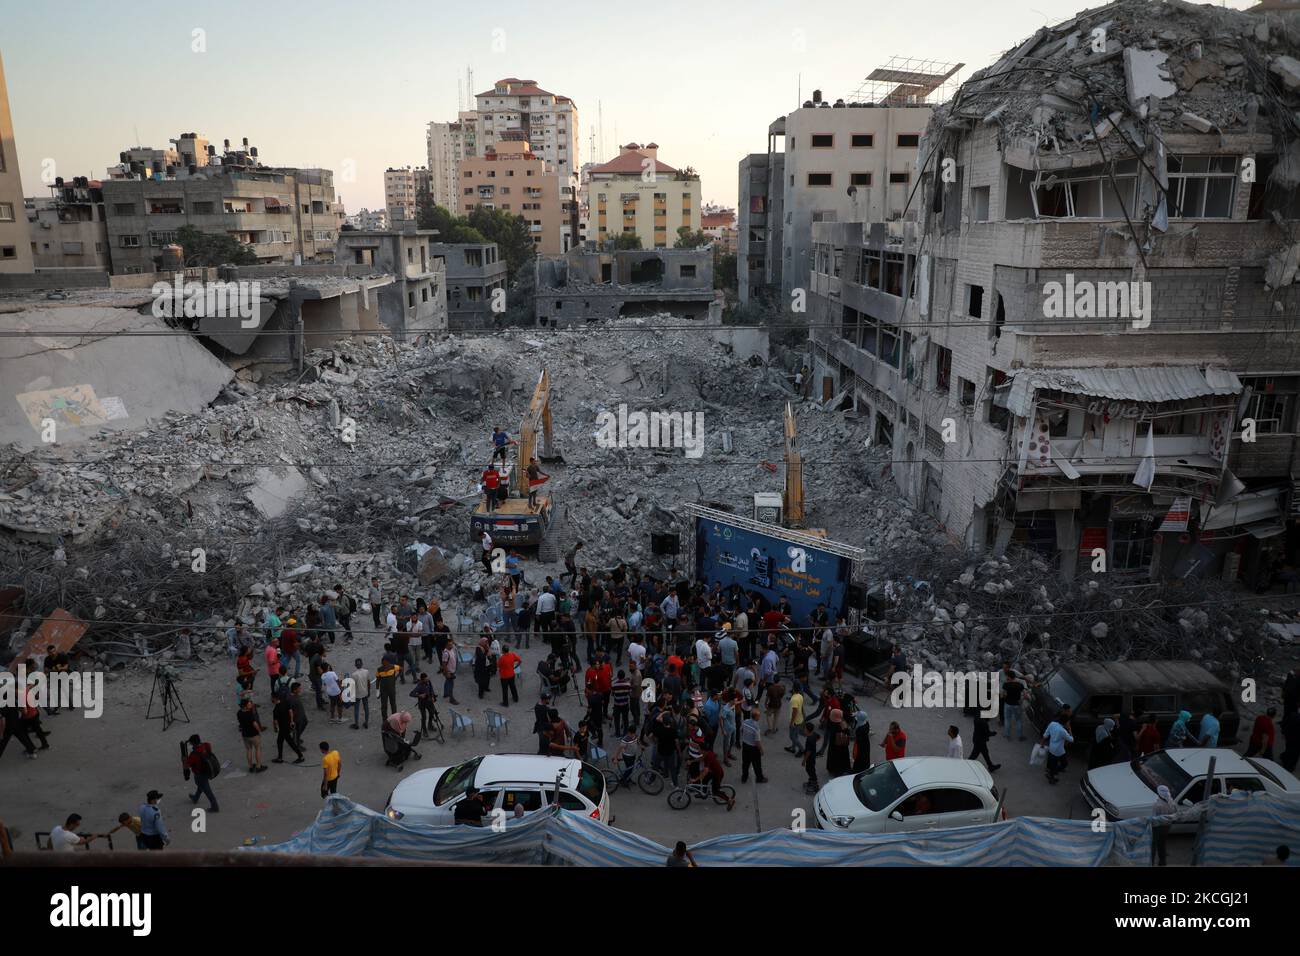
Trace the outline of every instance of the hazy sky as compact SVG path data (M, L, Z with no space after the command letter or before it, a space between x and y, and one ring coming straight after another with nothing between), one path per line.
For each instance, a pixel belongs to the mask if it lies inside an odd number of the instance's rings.
M765 151L767 124L798 105L800 74L804 99L817 87L830 99L849 97L869 71L894 55L964 63L963 79L1046 23L1056 23L1089 6L1086 0L914 0L910 3L695 0L648 3L437 2L412 0L195 0L174 4L0 0L0 35L25 193L43 196L42 161L54 159L57 176L99 176L130 145L164 146L181 132L195 131L216 143L248 137L266 164L332 167L337 190L349 212L382 206L384 167L425 164L425 123L455 117L458 81L472 65L478 93L506 75L535 79L544 89L573 98L580 114L580 157L587 162L599 101L603 112L603 161L617 152L618 141L658 142L662 161L701 173L704 200L735 205L738 161L747 153ZM205 30L206 52L193 52L193 30ZM341 181L349 159L357 181ZM1228 0L1231 7L1250 7L1255 0Z

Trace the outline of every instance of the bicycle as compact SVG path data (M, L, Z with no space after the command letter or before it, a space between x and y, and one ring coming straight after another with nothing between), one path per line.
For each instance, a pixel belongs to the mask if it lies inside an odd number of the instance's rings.
M607 788L611 795L617 791L620 786L630 786L634 781L644 794L653 796L661 793L665 785L664 777L645 762L643 757L639 755L630 769L622 766L622 761L616 766L605 771Z
M688 782L684 786L680 786L670 792L667 799L670 807L676 810L686 809L692 801L692 797L703 800L711 797L716 804L731 806L735 798L735 789L728 785L720 785L716 794L709 782Z

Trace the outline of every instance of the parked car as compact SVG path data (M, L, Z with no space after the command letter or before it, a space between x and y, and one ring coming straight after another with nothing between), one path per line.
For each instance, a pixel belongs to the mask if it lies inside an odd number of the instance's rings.
M857 774L834 779L821 788L814 800L815 817L820 828L831 831L859 833L880 833L943 829L989 823L1006 817L1005 810L999 810L999 793L987 768L975 761L944 757L914 757L880 762Z
M1237 791L1300 794L1300 781L1274 761L1254 757L1246 758L1229 749L1190 747L1157 751L1130 763L1114 764L1087 771L1079 783L1083 796L1091 808L1103 810L1108 820L1115 821L1151 816L1158 786L1166 784L1180 808L1192 807L1206 799L1205 788L1211 757L1215 759L1213 794ZM1175 831L1195 828L1195 821L1174 824Z
M1153 714L1162 735L1166 735L1181 710L1186 710L1194 716L1188 727L1196 735L1202 714L1212 712L1220 717L1220 744L1236 744L1240 718L1231 691L1225 683L1201 666L1189 661L1127 661L1065 664L1045 681L1028 689L1026 714L1040 733L1067 703L1073 710L1072 727L1077 746L1092 742L1097 726L1107 717L1128 713L1136 707L1144 714Z
M475 757L456 766L417 771L401 781L388 798L385 813L390 819L433 825L453 825L455 807L472 785L479 790L488 812L498 808L511 815L520 803L527 814L557 804L563 809L582 813L605 824L611 822L610 807L603 774L591 764L572 758L519 754L498 754Z

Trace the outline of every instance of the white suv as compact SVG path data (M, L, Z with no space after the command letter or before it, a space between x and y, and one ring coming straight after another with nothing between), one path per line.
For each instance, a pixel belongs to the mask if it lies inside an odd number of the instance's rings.
M471 786L478 789L489 815L495 808L513 816L516 805L522 805L527 814L558 804L561 809L578 812L605 823L610 823L609 801L603 774L593 766L573 758L517 754L498 754L475 757L457 766L417 771L404 779L389 796L385 812L390 819L432 825L450 825L454 823L455 807Z

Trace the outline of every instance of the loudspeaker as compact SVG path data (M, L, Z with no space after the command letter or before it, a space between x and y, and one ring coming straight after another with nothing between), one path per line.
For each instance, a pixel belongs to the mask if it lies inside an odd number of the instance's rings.
M867 597L865 589L859 585L849 584L846 589L846 606L852 609L861 610L867 608Z
M679 535L675 533L651 533L651 539L652 553L658 555L675 555L679 554L680 542Z

